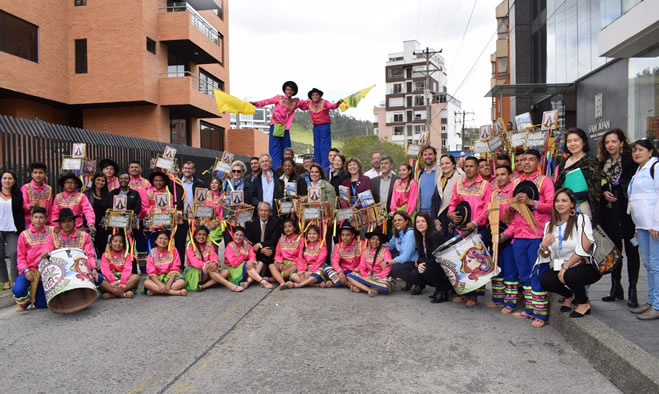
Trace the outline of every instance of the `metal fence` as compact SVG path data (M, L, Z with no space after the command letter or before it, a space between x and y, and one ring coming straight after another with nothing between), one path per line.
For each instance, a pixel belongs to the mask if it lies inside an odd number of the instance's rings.
M211 174L202 175L203 171L212 167L216 158L222 157L222 152L208 149L190 147L186 145L170 144L146 139L60 125L45 122L38 119L29 120L0 115L0 162L4 168L15 172L21 185L29 180L29 165L33 162L44 162L48 168L48 183L56 188L56 182L59 177L62 158L71 155L72 143L86 143L86 157L97 162L108 157L118 163L121 172L127 171L129 162L135 160L140 162L144 170L145 178L150 172L149 167L151 159L164 151L165 146L171 146L177 149L177 158L179 165L189 160L195 162L196 174L208 184ZM235 159L249 162L249 157L235 154Z

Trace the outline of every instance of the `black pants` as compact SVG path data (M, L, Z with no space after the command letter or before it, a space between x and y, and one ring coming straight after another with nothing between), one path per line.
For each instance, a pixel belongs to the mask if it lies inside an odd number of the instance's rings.
M409 284L414 285L425 285L425 282L419 273L414 261L409 261L402 263L397 263L392 265L391 276L394 278L400 278Z
M440 264L434 263L426 263L426 270L421 276L425 284L434 287L438 290L448 290L452 287L445 273Z
M98 225L96 227L96 231L94 239L94 246L96 253L98 262L100 265L100 259L102 255L105 251L108 243L108 236L111 233L102 226Z
M565 271L564 276L565 284L561 283L558 277L558 272L551 269L541 275L540 280L542 288L547 291L559 294L564 297L569 298L574 295L576 304L584 304L588 302L585 286L597 282L601 277L597 269L593 266L589 264L583 264L576 267L570 268Z
M185 254L187 237L189 230L189 224L185 221L178 225L176 232L174 235L174 245L178 252L181 262L181 273L185 267Z
M639 248L632 245L629 239L624 239L624 252L627 258L627 263L628 279L630 283L635 283L638 281L640 265ZM611 273L613 279L620 281L622 272L622 261L614 269ZM623 241L622 239L618 239L613 242L621 252L623 251L622 247Z

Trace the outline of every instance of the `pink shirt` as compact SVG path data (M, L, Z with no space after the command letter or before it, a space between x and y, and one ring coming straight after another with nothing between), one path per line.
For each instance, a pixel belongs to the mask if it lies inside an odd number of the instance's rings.
M301 251L303 244L302 239L299 234L293 234L289 236L282 235L279 240L276 247L275 256L274 260L278 262L282 262L286 260L293 262L296 262Z
M334 246L332 254L331 264L334 270L338 272L351 271L356 270L359 265L361 256L361 245L356 239L349 245L344 245L342 241L337 245Z
M44 250L48 251L52 251L63 248L75 248L82 249L87 256L87 264L90 270L96 269L95 253L92 244L91 239L88 233L76 229L72 234L67 234L62 230L50 232L47 238Z
M51 222L59 218L59 213L62 208L70 208L74 214L78 216L84 216L88 225L94 225L96 217L93 208L89 202L87 196L79 192L70 193L62 192L56 195L52 208L52 217ZM83 224L82 217L78 217L76 220L76 228L81 228Z
M325 246L320 247L320 240L312 244L299 242L305 246L300 250L300 254L297 260L297 268L298 272L302 272L306 271L310 272L314 272L320 268L325 262L327 255L327 250Z
M140 176L136 177L137 178L130 176L129 187L139 193L142 206L139 216L140 220L147 216L147 210L143 208L145 207L145 202L148 202L149 197L148 195L148 191L151 187L150 182L146 179Z
M118 182L118 177L114 176L108 177L110 176L106 176L106 184L108 188L108 191L111 191L120 187L119 180Z
M224 198L223 199L222 193L217 192L217 193L210 190L209 190L207 194L206 204L210 206L214 206L215 207L215 211L216 219L221 218L222 216L222 207L220 204Z
M251 245L243 240L243 245L238 245L235 241L231 241L225 248L225 265L234 268L238 267L242 263L246 261L255 261L256 259L255 253Z
M471 220L477 222L479 227L483 227L488 223L487 212L487 206L490 201L492 191L491 190L489 182L484 181L479 174L470 185L466 177L455 184L448 210L452 213L459 203L463 201L467 202L471 208ZM461 230L456 231L461 232Z
M554 185L551 179L537 172L529 176L521 174L519 178L520 182L526 180L530 180L534 182L538 188L539 194L538 209L531 209L531 213L538 223L538 227L536 229L537 235L522 216L517 212L515 212L513 220L504 233L508 238L535 239L542 238L545 225L551 218L554 194Z
M254 102L255 107L261 107L272 104L276 104L274 106L270 124L285 124L285 129L289 131L293 120L295 110L300 107L300 100L296 98L289 99L284 95L278 95L268 99Z
M29 208L30 203L35 202L39 202L47 210L48 218L48 223L52 220L51 216L53 195L52 187L43 182L41 186L36 185L35 181L31 181L21 187L21 191L23 199L23 208L25 220L25 227L28 228L31 223L31 211Z
M332 103L329 101L321 99L316 103L311 100L301 100L299 106L300 110L309 110L311 114L312 122L315 125L319 125L328 123L332 123L331 122L329 111L335 109L339 107L339 103Z
M374 258L376 250L370 247L366 248L362 254L359 265L359 272L361 277L366 278L371 274L381 279L387 278L389 276L392 266L381 267L381 263L384 261L388 261L392 259L389 249L385 246L383 246L374 262Z
M497 185L493 188L490 202L499 201L500 205L499 214L499 220L503 222L508 206L507 200L513 197L513 191L515 187L518 183L518 181L511 181L503 188L499 188Z
M163 252L157 247L152 249L151 253L147 258L147 275L156 275L167 274L171 272L175 272L180 273L181 261L177 249L173 248L169 252L166 248Z
M213 247L211 242L206 242L206 244L201 247L201 250L198 248L191 242L188 246L185 253L186 255L186 264L192 267L202 270L204 269L206 263L210 261L219 262L218 257ZM193 245L195 249L193 251Z
M112 284L116 281L115 274L121 273L119 283L124 286L132 274L133 257L129 254L124 255L124 251L120 252L109 250L102 254L101 261L101 271L106 281Z
M409 181L407 180L397 179L394 184L390 206L390 211L394 212L406 204L408 205L405 210L408 215L411 215L416 209L418 194L418 183L414 180Z
M18 237L17 250L17 266L19 274L23 272L26 268L38 270L38 265L42 254L48 250L46 246L46 241L52 229L51 227L43 226L38 232L31 224L28 229L23 231Z

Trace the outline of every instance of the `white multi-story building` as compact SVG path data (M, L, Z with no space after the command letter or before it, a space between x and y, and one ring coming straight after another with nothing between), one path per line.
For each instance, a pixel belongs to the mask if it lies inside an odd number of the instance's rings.
M416 143L426 129L427 119L426 101L431 99L430 124L430 144L445 151L461 149L461 137L459 136L454 113L460 110L461 102L447 94L447 76L445 62L441 55L435 54L430 57L428 66L419 42L412 40L403 42L403 52L389 53L385 68L386 94L384 105L373 108L378 122L377 130L380 138L405 146L409 143ZM429 70L429 78L426 77L426 70Z
M270 125L270 120L272 113L272 107L270 106L260 108L256 108L256 113L252 115L238 114L240 115L231 114L230 124L232 129L239 129L252 128L257 129L262 132L268 134Z

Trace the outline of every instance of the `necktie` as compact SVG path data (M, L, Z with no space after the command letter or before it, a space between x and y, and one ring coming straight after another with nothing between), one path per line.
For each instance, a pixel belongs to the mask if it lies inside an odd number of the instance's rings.
M260 242L264 242L264 238L265 234L266 223L261 221L261 229Z

